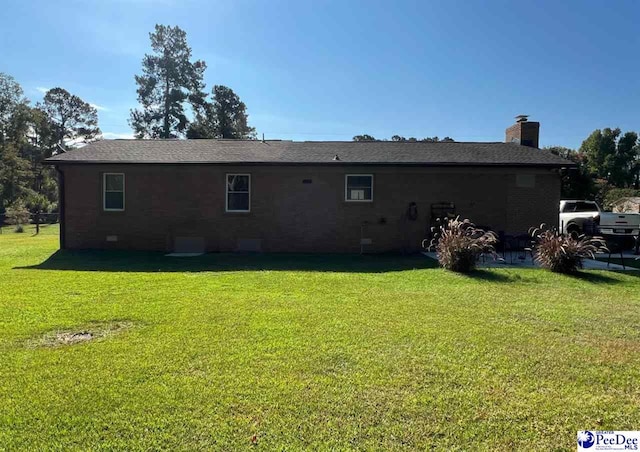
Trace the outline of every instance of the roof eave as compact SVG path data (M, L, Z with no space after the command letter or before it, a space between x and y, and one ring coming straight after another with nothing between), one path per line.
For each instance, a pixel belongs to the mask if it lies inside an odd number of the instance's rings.
M499 162L347 162L343 161L331 162L293 162L225 161L210 162L192 161L171 162L163 161L122 161L100 160L55 160L47 159L43 163L49 165L89 165L93 164L102 165L209 165L232 166L402 166L425 167L541 167L555 168L574 167L578 165L572 162L562 163L555 163Z

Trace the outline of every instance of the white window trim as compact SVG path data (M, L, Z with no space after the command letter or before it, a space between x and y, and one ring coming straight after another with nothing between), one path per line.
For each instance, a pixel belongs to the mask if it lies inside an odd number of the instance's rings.
M103 173L103 210L106 211L120 211L120 212L125 210L126 192L126 179L124 173ZM106 192L107 194L106 185L106 179L108 175L118 175L122 176L123 182L122 192L123 204L123 208L119 209L106 208ZM111 192L117 192L112 190Z
M345 202L364 203L373 202L374 196L374 174L346 174L344 182L345 187L344 190L344 195ZM352 177L355 176L365 176L370 177L371 181L371 199L358 200L348 199L348 177Z
M245 173L227 173L225 176L225 211L232 213L249 213L251 210L251 174ZM229 187L228 180L229 176L248 176L248 210L230 210L228 205L229 197ZM246 193L244 192L230 192L233 193Z

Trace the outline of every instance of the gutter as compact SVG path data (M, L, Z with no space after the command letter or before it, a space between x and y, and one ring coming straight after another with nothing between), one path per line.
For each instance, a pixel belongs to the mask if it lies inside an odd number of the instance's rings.
M60 238L60 249L62 250L66 249L66 232L65 209L65 179L63 170L58 166L55 167L58 175L58 208L59 214L60 232L59 230Z

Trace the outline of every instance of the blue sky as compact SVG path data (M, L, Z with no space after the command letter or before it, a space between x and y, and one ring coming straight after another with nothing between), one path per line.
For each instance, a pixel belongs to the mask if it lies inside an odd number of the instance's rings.
M43 88L60 86L98 106L101 129L107 138L130 136L129 110L137 105L133 75L140 72L142 56L150 49L148 34L157 22L185 28L195 58L207 61L206 83L230 85L247 105L251 124L268 138L304 140L349 140L354 134L367 133L383 139L395 134L420 137L448 135L459 141L503 141L505 128L522 112L541 122L541 146L557 144L576 148L594 128L619 127L625 130L640 130L640 1L469 1L275 1L106 0L62 1L2 0L3 25L0 29L0 70L16 77L33 103L41 99Z

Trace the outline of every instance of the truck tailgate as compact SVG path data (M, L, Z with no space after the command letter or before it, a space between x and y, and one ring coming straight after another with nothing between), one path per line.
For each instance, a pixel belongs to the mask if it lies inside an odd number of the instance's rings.
M640 214L610 213L601 213L600 218L600 223L599 228L601 233L606 234L612 234L637 235L640 227Z

